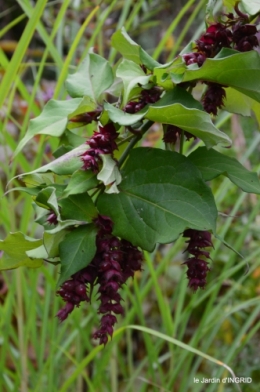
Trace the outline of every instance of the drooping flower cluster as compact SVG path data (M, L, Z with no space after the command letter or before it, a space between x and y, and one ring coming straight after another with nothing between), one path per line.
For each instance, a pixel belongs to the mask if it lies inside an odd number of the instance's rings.
M63 283L61 287L57 292L66 303L65 307L60 310L57 315L61 321L65 320L75 307L78 307L82 301L90 302L94 286L98 285L98 299L100 302L98 313L102 314L100 327L93 335L95 339L99 339L100 344L106 344L108 340L108 335L112 337L113 331L113 327L117 320L115 314L123 314L124 310L121 304L122 297L118 292L129 277L133 277L135 272L141 269L141 265L143 258L142 253L134 246L129 242L112 235L112 222L110 218L103 216L99 216L94 222L99 228L96 240L97 250L95 256L89 265L72 276L71 279Z
M227 14L225 21L214 23L209 26L206 31L196 42L195 52L182 55L187 65L194 63L197 63L200 67L206 59L215 57L219 53L222 48L233 48L242 52L248 51L259 45L258 40L256 36L257 30L256 26L247 23L249 20L247 15L242 13L236 5L235 9L237 13L236 17L231 13Z
M99 126L99 132L95 131L93 135L86 143L91 147L80 156L83 162L83 170L92 170L95 174L99 172L99 166L101 162L100 154L112 154L115 149L117 149L117 145L115 141L118 136L118 134L113 123L109 123L104 126Z
M256 38L257 29L255 25L245 24L246 25L240 24L235 24L233 28L233 35L234 49L235 49L242 52L250 51L251 50L255 47L259 45L259 43L257 37Z
M201 231L190 229L188 229L183 232L183 237L190 239L185 243L188 243L187 251L192 255L184 264L186 264L188 268L187 273L186 273L189 280L188 286L195 291L199 288L204 288L206 284L206 277L209 270L208 263L203 258L210 259L210 255L208 251L204 250L204 248L211 247L213 246L211 239L211 234L207 231Z
M161 90L156 87L152 87L151 89L147 90L145 89L141 91L141 94L138 100L128 102L124 109L123 110L128 113L133 114L138 112L142 109L148 104L156 103L159 99L161 94Z
M226 21L211 24L206 31L196 42L195 52L184 54L183 57L186 65L197 64L200 68L207 58L214 58L219 53L222 48L232 48L239 51L244 52L252 50L255 46L260 46L256 35L257 29L255 25L248 24L249 19L247 15L242 13L236 4L235 8L237 15L235 17L233 13L226 14ZM207 82L208 88L203 96L202 101L204 108L208 113L217 114L217 110L223 106L223 101L226 95L224 88L220 84Z
M206 91L202 98L202 100L203 106L206 112L211 113L215 115L217 115L218 108L222 108L224 104L224 98L226 97L226 93L224 89L220 84L207 82L207 86L208 86Z
M175 144L178 138L180 138L182 133L182 129L176 126L172 125L168 125L166 131L164 135L163 140L166 143ZM194 138L196 137L190 133L186 131L184 131L184 134L187 140L189 140L193 137Z

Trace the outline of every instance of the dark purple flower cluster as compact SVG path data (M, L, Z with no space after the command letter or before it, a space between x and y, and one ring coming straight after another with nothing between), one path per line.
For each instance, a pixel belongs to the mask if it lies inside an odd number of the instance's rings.
M182 129L178 127L173 125L169 125L167 128L167 129L163 138L163 141L166 143L176 144L177 139L181 137ZM187 140L190 140L192 137L195 138L195 136L188 132L184 131L184 134Z
M134 246L129 242L112 235L112 222L110 218L103 216L99 216L94 222L99 228L96 240L97 250L95 256L89 265L72 276L70 280L66 281L57 292L66 303L65 307L60 310L57 315L61 321L65 320L75 307L78 307L81 301L90 302L92 292L95 285L99 285L98 292L98 299L101 303L97 312L102 314L100 327L93 335L95 339L99 339L100 344L106 344L108 340L108 335L112 337L113 331L113 327L117 320L115 314L123 314L123 308L121 304L122 297L118 292L129 277L133 277L135 272L141 269L141 265L143 258L142 253Z
M224 98L226 97L226 93L225 90L220 84L207 82L206 84L208 85L207 89L205 93L202 98L202 103L205 111L212 114L217 115L218 108L221 108L224 104Z
M257 31L256 26L248 24L248 16L239 11L237 4L235 8L237 14L236 18L232 13L226 15L227 18L225 22L214 23L208 27L206 31L196 42L195 52L184 54L183 59L187 65L196 64L201 67L206 59L215 57L222 48L233 48L242 52L248 51L259 45L256 35ZM208 87L202 99L203 106L206 112L216 115L219 108L223 107L226 94L224 88L220 84L207 82Z
M156 103L159 99L161 94L161 90L156 87L152 87L151 89L147 90L142 90L139 99L135 101L131 101L127 103L127 104L123 110L128 113L133 114L140 111L142 109L148 104Z
M225 15L227 19L223 22L214 23L208 27L206 31L196 42L196 47L194 52L182 55L187 66L195 63L201 68L206 58L214 58L219 53L222 48L233 48L242 52L249 51L260 44L256 36L257 30L256 26L248 24L249 19L247 15L242 13L236 4L235 9L237 16L231 13ZM207 83L209 87L203 97L202 101L204 108L208 113L217 114L217 110L223 106L223 100L225 97L225 91L223 87L216 83Z
M209 270L208 264L209 263L202 258L210 259L210 255L208 251L204 250L204 248L213 246L211 239L211 234L207 231L201 231L190 229L184 230L183 237L190 239L185 243L188 243L187 251L193 256L189 258L184 264L186 264L188 268L187 273L186 273L189 280L188 286L192 288L195 292L199 288L204 288L206 284L206 277Z
M80 156L83 162L83 170L91 170L95 173L99 173L99 166L101 162L100 154L112 154L115 149L117 149L117 145L115 141L118 136L118 134L113 123L109 123L104 126L99 126L99 132L94 132L93 136L85 143L91 147Z
M185 54L182 56L186 64L186 65L197 64L198 64L199 67L201 67L206 59L206 58L205 54L198 52L193 52Z
M233 35L234 49L235 49L242 52L250 51L251 50L255 47L259 45L259 43L257 37L256 38L257 29L255 25L245 24L235 24L232 29L233 33Z
M196 51L191 53L185 54L183 56L184 62L188 65L196 63L201 66L207 58L212 58L216 56L222 48L233 48L242 52L248 51L259 45L258 40L256 36L257 30L256 26L248 24L248 15L241 13L236 5L235 9L238 16L235 17L232 13L226 15L227 19L223 22L214 23L208 27L206 31L196 42Z
M199 40L196 41L197 47L197 51L205 55L206 58L210 58L215 57L218 52L224 47L229 48L231 47L232 39L232 32L228 29L226 25L222 23L215 23L208 27L205 33L201 36Z

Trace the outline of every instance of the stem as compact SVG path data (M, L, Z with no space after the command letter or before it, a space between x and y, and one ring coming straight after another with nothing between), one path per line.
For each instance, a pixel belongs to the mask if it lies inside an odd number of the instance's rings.
M120 168L123 164L127 158L129 154L132 149L142 137L147 130L153 125L153 122L149 120L142 126L140 130L140 134L137 135L133 137L129 144L126 148L118 162L118 167Z
M182 128L181 132L180 143L180 148L179 150L180 154L183 154L184 137L184 131Z
M135 145L141 138L141 135L137 135L133 137L129 144L124 151L121 157L118 162L118 167L120 168L124 162L127 158L131 150Z
M133 136L134 137L132 133L130 136L129 136L117 143L117 146L121 146L122 145L130 140L132 140Z
M17 301L17 313L18 333L18 337L19 345L21 360L21 392L28 392L27 384L28 380L27 363L27 350L25 341L24 326L24 314L23 303L22 276L21 277L22 271L17 269L16 274L16 279Z

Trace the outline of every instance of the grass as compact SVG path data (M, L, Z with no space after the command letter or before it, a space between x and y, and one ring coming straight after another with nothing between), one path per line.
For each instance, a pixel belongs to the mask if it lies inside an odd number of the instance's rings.
M0 391L42 392L97 391L108 392L156 391L201 392L205 390L202 383L194 384L193 378L232 377L232 370L238 377L253 377L253 384L213 384L207 386L207 391L227 392L238 390L245 392L258 391L260 385L255 363L259 362L259 314L260 308L258 279L260 272L259 234L256 227L260 204L259 200L239 191L226 179L213 182L218 209L228 215L219 217L218 234L243 255L243 259L216 239L211 272L206 290L192 294L188 289L183 265L184 241L180 239L170 246L159 247L151 254L145 254L144 271L125 287L124 294L126 314L122 317L112 340L105 348L93 345L91 334L98 322L95 305L77 309L64 324L59 324L55 316L61 304L55 292L58 271L47 264L39 270L19 270L2 273L8 290L0 295ZM105 26L110 17L114 22L111 28L117 29L125 25L130 34L136 32L136 26L148 35L149 21L156 22L154 11L160 2L137 0L133 7L131 1L81 1L77 11L76 2L66 1L61 3L55 18L51 12L53 5L41 0L33 7L30 1L16 0L22 9L22 14L3 29L2 35L25 18L28 23L11 59L0 48L0 61L2 77L0 88L1 111L1 196L5 191L6 182L16 174L36 168L50 159L45 138L36 139L10 164L12 153L27 129L29 120L40 113L43 104L38 98L42 90L42 80L47 68L53 70L56 77L54 96L58 99L64 97L63 83L72 66L76 66L93 45L102 54L106 53L111 62L116 61L117 53L108 47ZM30 198L12 192L0 198L1 239L10 231L23 231L30 235L39 235L34 224ZM188 0L166 28L164 37L153 51L154 58L160 58L166 44L182 20L188 20L187 26L193 26L205 5L205 1ZM69 29L72 23L78 24L77 16L72 20L68 18L68 10L78 15L86 8L90 9L83 23L69 39L67 57L62 53L65 42L65 24ZM243 155L243 159L257 162L260 139L247 138L246 148L238 153ZM36 31L43 44L42 57L36 61L28 57L28 48ZM169 60L186 44L187 27L164 56ZM230 116L223 116L221 127L230 128ZM53 18L52 29L47 29L46 18ZM47 140L51 149L57 146L57 140ZM84 35L88 28L91 33L88 41ZM28 79L33 80L28 91ZM195 28L203 29L203 24Z

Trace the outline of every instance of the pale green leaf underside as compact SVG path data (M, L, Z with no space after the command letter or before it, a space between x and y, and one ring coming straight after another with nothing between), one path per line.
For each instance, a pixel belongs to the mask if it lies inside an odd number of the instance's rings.
M45 106L43 110L39 116L29 122L29 127L24 137L20 142L15 150L14 155L15 156L19 153L30 139L34 136L40 134L51 135L49 136L59 137L62 135L66 128L68 122L68 118L69 114L75 111L82 102L82 98L71 99L73 100L60 101L51 99Z
M97 103L101 94L108 88L113 84L114 78L112 69L107 60L96 54L92 53L87 55L87 56L80 65L77 71L73 74L69 75L66 81L66 88L71 97L82 97L87 96Z

